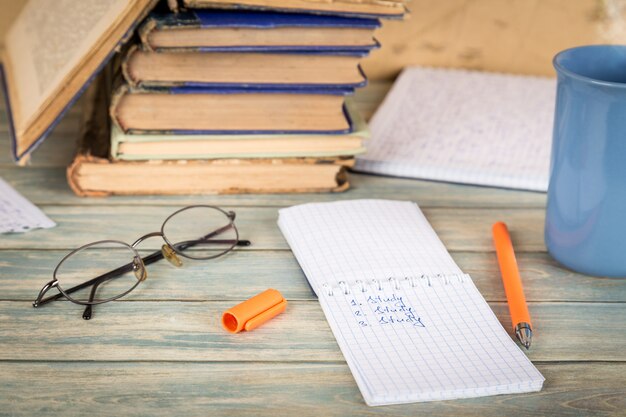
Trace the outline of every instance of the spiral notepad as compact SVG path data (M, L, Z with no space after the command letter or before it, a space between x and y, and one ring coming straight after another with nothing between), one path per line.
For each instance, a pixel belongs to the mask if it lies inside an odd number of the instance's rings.
M415 203L383 200L354 200L340 202L306 204L280 210L279 226L318 297L325 315L367 404L378 405L462 398L536 391L541 389L544 379L506 332L470 278L459 269Z

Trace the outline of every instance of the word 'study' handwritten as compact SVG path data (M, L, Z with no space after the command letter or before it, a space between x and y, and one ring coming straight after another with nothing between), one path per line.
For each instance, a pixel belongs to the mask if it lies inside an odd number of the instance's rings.
M413 307L406 304L403 296L393 293L390 295L368 295L359 300L360 297L351 297L349 302L353 313L358 322L361 327L368 327L373 323L377 323L381 325L408 324L417 327L426 327Z

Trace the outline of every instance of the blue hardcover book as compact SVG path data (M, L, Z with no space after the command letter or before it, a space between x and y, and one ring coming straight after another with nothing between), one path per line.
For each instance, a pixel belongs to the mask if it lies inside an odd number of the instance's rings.
M212 88L133 88L123 83L114 93L111 102L110 113L114 124L124 133L139 134L149 133L198 135L215 134L335 134L350 133L352 129L352 122L345 108L345 91L338 89L328 89L308 90L286 89Z
M307 51L354 52L366 54L372 49L380 46L373 36L374 30L381 26L379 19L319 15L300 13L280 13L269 11L241 10L191 10L183 13L152 13L139 30L144 49L154 51L239 51L273 52L282 51Z
M122 71L127 82L134 87L218 87L222 88L243 87L254 89L279 88L310 90L336 88L344 90L365 86L367 81L359 63L362 57L360 53L298 52L287 53L235 52L151 52L133 46L125 56L122 65Z
M137 25L156 4L158 0L130 0L112 2L100 10L101 14L90 17L94 24L78 26L71 33L62 28L68 22L56 19L41 19L40 1L29 1L8 30L5 40L5 49L0 70L5 97L13 158L19 163L24 163L29 155L49 134L95 76L105 65L120 47L132 34ZM74 2L58 2L55 6L55 16L75 15ZM45 41L41 38L41 34L45 34ZM45 54L40 50L46 48Z

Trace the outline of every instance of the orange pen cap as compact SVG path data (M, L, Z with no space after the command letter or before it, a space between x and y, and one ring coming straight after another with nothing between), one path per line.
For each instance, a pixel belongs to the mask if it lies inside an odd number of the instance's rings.
M222 318L222 324L224 329L232 333L237 333L243 330L249 331L257 327L281 313L286 309L287 302L279 291L273 289L269 289L231 308L223 313Z

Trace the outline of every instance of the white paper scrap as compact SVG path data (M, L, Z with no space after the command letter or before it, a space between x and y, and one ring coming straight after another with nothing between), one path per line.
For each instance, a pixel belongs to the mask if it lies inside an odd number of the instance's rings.
M49 218L39 209L10 186L10 185L0 178L0 233L22 233L39 228L51 228L57 225Z

